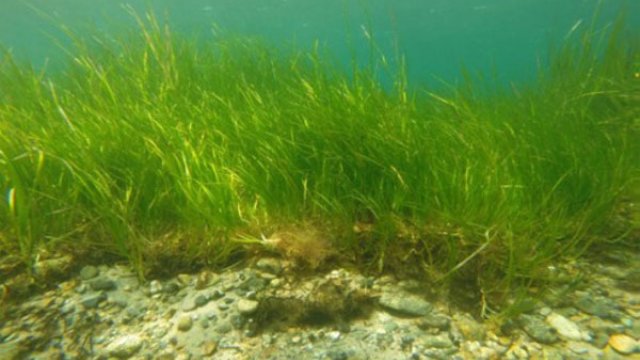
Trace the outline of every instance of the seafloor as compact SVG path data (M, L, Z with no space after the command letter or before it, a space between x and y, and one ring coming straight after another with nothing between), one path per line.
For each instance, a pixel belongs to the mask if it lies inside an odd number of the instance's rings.
M117 265L86 266L48 291L32 296L20 303L5 304L0 331L0 359L241 359L520 359L640 359L640 253L620 249L605 252L595 259L585 259L557 267L559 285L535 305L532 310L500 325L475 318L471 314L450 305L451 301L427 296L428 285L415 281L396 279L390 276L369 277L344 269L303 276L288 261L270 257L261 258L252 263L218 272L205 271L141 283L128 267ZM69 264L63 256L38 263L37 271L48 274L63 273Z

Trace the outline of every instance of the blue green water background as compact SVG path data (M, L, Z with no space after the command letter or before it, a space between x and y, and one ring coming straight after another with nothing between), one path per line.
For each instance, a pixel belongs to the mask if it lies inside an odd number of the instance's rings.
M83 0L1 0L0 5L0 44L10 49L15 55L39 67L48 62L47 68L54 68L62 53L51 41L51 36L62 37L59 29L31 8L36 8L72 29L85 30L87 25L110 31L133 24L132 20L121 5L128 4L141 11L151 8L162 17L166 14L173 30L206 38L212 35L213 23L228 32L261 36L274 44L295 44L308 47L316 40L327 46L339 62L348 64L355 53L359 62L367 62L369 48L365 32L371 33L383 52L392 59L396 49L406 55L409 78L415 82L437 84L439 79L452 83L459 79L461 65L471 70L495 75L502 82L522 81L533 77L551 42L562 40L576 24L586 25L592 18L599 1L593 0L159 0L152 1ZM640 29L640 1L603 0L599 23L604 24L612 21L622 8L626 9L629 31Z

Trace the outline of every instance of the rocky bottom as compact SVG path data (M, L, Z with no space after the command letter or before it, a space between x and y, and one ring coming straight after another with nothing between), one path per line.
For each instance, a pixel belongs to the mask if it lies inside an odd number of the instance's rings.
M86 266L69 280L59 284L52 290L6 308L0 331L0 359L302 359L575 359L640 359L640 266L588 263L576 265L586 277L574 291L556 293L538 304L535 309L496 329L441 301L425 298L421 292L422 285L414 281L399 281L389 276L373 278L343 269L305 277L286 270L287 263L275 258L263 258L253 265L216 273L208 271L141 283L127 266Z

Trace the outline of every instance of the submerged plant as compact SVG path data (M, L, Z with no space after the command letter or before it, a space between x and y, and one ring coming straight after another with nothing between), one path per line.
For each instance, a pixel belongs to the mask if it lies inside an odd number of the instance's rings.
M478 93L485 85L473 80L445 94L409 86L402 66L391 91L381 84L373 64L348 74L318 47L306 51L275 49L256 39L224 37L198 42L180 37L151 15L134 15L140 29L125 36L74 37L66 68L61 73L39 74L4 51L0 63L0 188L7 197L0 205L0 254L17 254L28 264L39 248L87 250L128 259L141 273L159 261L219 265L235 260L247 242L270 246L282 254L315 269L336 252L367 269L425 274L436 281L470 283L478 307L501 303L508 294L544 281L548 266L606 239L608 224L638 173L640 103L638 97L638 38L624 36L622 21L599 39L591 29L578 40L568 37L532 86ZM269 234L266 240L237 234Z

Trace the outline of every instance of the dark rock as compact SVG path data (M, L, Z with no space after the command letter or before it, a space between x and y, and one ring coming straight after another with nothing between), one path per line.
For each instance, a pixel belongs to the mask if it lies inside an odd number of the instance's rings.
M103 301L107 299L107 298L106 294L102 293L98 293L100 294L94 294L88 295L82 298L80 302L86 308L95 308Z
M89 284L92 289L96 291L108 291L112 290L116 288L116 283L112 280L105 278L99 278L90 282Z
M521 314L518 319L520 324L525 332L535 340L540 343L545 344L551 344L557 342L559 339L556 330L549 326L541 319L535 316L531 315Z
M421 329L425 330L429 328L434 328L439 330L443 330L443 331L448 329L450 325L450 320L447 316L436 314L430 314L418 320L417 326Z
M603 319L608 319L616 321L620 318L620 312L618 306L610 299L602 297L595 298L589 294L585 294L575 302L575 307L588 314L597 316Z

